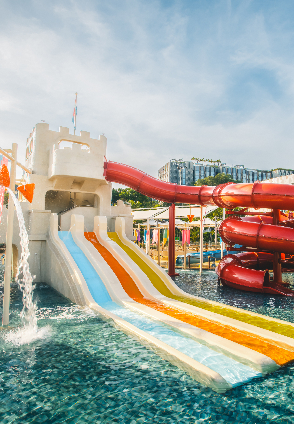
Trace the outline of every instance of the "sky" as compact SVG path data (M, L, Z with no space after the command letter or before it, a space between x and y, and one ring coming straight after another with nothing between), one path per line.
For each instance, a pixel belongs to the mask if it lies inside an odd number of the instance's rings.
M24 162L25 142L35 124L44 120L56 132L60 126L68 127L73 134L72 115L75 95L78 91L77 131L89 131L93 139L104 133L108 140L107 159L129 164L156 177L159 168L171 159L189 160L193 157L220 159L229 165L242 164L249 168L268 169L279 167L294 169L294 2L287 0L160 0L57 0L0 0L0 146L8 149L13 141L19 144L19 159Z

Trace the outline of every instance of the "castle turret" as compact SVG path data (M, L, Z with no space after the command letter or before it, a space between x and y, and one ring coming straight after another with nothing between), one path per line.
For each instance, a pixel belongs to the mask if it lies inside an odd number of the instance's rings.
M85 231L94 231L94 216L107 216L108 231L114 231L115 220L116 216L123 216L126 221L126 232L132 240L133 220L130 207L125 205L121 201L117 207L111 207L112 184L106 181L104 175L104 163L106 156L107 138L101 134L98 139L91 138L90 133L82 130L79 135L71 135L67 127L60 127L58 132L50 130L48 123L37 123L27 140L25 166L32 170L32 174L28 175L26 183L35 183L35 190L33 200L31 204L25 201L21 202L22 207L30 242L30 265L32 273L36 275L36 281L45 282L49 280L50 270L46 269L46 256L48 252L48 236L50 217L52 213L57 213L59 228L62 232L70 230L71 214L84 215ZM14 245L20 248L18 233L18 225L15 221L14 232ZM6 225L2 225L0 238L5 240ZM6 223L4 215L2 222Z

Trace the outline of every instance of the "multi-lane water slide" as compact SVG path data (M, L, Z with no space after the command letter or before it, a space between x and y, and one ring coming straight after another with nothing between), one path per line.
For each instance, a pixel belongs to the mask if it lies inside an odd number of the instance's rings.
M215 187L207 186L182 186L158 180L135 168L114 162L105 162L105 177L108 181L123 184L143 194L162 201L174 203L178 202L205 205L214 205L224 208L232 209L237 207L248 208L261 208L272 209L272 213L226 219L222 224L220 231L223 240L230 245L237 243L243 245L245 249L251 249L251 251L234 255L228 255L222 260L217 269L218 276L223 283L241 289L290 296L294 296L294 292L283 285L282 280L282 266L287 269L294 268L293 258L290 256L294 254L294 227L294 221L280 214L280 209L294 211L294 186L290 185L264 183L256 182L252 184L226 184ZM273 269L274 273L273 279L269 277L268 269ZM170 231L170 239L174 239L174 234ZM171 262L175 261L171 251Z
M148 295L141 283L140 290L136 288L140 283L137 274L136 265L132 263L132 268L127 267L128 260L121 251L117 260L106 248L103 253L99 243L99 250L91 243L98 240L93 234L84 234L84 216L72 215L71 231L67 232L58 231L57 216L52 214L51 219L50 242L58 253L58 262L65 272L64 277L72 281L69 289L78 292L83 304L87 305L115 323L123 331L139 339L141 343L153 348L160 355L174 364L183 369L195 379L217 391L222 392L261 376L276 369L294 359L294 341L290 340L286 349L282 345L276 349L279 359L275 361L267 356L244 347L240 348L236 343L226 340L171 317L164 315L161 310L156 311L149 307L151 303L155 304L155 298ZM105 217L96 217L95 227L106 237L107 222ZM129 296L133 290L145 294L144 299L149 300L149 305L138 302ZM278 335L284 343L289 338ZM104 259L108 256L108 262ZM110 267L109 258L112 262Z
M76 292L82 303L87 305L113 321L124 331L138 338L143 343L151 347L162 356L186 371L197 380L217 391L222 392L268 373L294 360L294 325L271 318L217 304L185 293L178 288L167 274L147 255L137 246L126 238L123 218L116 218L115 233L107 233L107 218L98 216L94 219L94 233L84 233L84 216L72 215L70 232L58 231L57 215L52 214L51 219L50 242L58 252L58 264L64 273L64 279L70 280L69 289ZM51 265L54 270L56 263L55 258Z

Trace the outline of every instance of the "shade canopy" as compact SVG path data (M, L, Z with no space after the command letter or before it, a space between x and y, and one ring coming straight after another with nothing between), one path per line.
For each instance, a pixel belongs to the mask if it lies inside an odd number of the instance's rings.
M134 218L134 221L141 220L146 220L151 218L151 217L157 220L160 219L169 219L169 212L168 208L164 207L158 207L160 208L146 209L133 209L132 214ZM195 218L200 218L200 213L201 207L198 205L191 205L191 207L187 206L175 206L175 216L178 218L187 218L188 215L194 215ZM203 208L203 217L209 213L217 208L216 206L207 206Z

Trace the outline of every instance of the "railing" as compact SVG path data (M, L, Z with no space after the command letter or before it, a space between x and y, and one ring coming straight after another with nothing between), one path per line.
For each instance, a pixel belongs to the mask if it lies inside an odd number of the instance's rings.
M58 219L58 229L60 232L61 228L61 216L67 212L77 207L78 206L71 206L73 207L69 207L68 209L61 211L57 213Z

